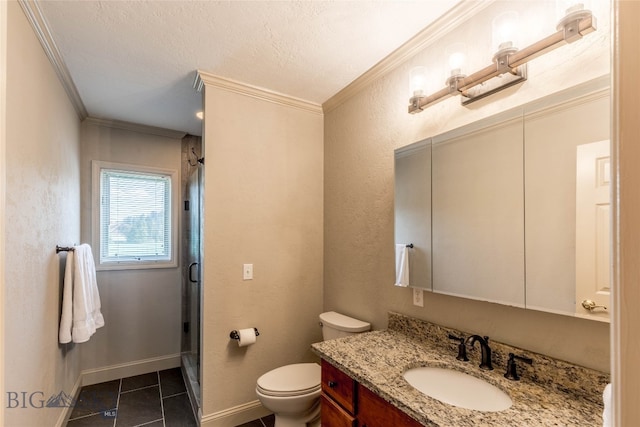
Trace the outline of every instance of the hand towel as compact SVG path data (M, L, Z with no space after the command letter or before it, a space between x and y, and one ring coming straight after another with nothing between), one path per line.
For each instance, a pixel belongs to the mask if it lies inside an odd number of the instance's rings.
M59 343L73 342L78 343L86 342L95 333L96 329L104 326L104 320L100 310L101 304L97 286L95 265L90 245L84 244L74 247L73 251L68 252L65 270L62 310L59 334Z
M603 427L612 427L612 420L611 413L612 407L611 384L609 383L605 388L603 392L604 411L602 416L603 418Z
M62 310L59 331L59 343L66 343L71 342L72 314L73 304L72 306L73 286L74 258L74 251L67 251L64 280L63 285Z
M396 264L396 277L395 286L405 287L409 286L409 249L406 244L395 244Z

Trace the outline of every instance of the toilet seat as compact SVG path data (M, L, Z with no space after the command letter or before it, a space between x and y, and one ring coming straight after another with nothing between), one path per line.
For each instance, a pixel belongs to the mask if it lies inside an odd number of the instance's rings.
M278 397L289 397L298 396L315 393L319 391L321 387L321 367L316 363L299 363L280 367L272 370L262 375L257 381L257 390L264 395Z

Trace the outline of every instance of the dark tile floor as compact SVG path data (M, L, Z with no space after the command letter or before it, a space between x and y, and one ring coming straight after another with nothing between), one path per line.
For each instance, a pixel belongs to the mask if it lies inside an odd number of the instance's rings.
M235 427L274 427L275 422L275 418L274 415L269 415L271 416L264 417L260 419L254 420L250 422L237 426Z
M180 368L176 368L83 387L80 392L74 409L67 424L68 427L132 427L136 426L155 427L197 427L181 373Z

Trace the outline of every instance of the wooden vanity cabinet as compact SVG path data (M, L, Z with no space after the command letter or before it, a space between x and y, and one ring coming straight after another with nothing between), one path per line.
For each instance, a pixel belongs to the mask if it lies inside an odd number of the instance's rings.
M321 396L321 427L357 427L357 422L354 416L346 411L330 398L323 394Z
M359 427L388 427L392 426L413 427L420 427L423 425L418 422L362 385L358 383L358 410L357 419Z
M321 427L418 427L422 425L397 408L354 380L344 373L323 359L322 362Z
M356 387L357 383L347 375L323 359L321 365L321 386L322 390L321 401L321 418L323 427L357 427L355 416L356 410Z

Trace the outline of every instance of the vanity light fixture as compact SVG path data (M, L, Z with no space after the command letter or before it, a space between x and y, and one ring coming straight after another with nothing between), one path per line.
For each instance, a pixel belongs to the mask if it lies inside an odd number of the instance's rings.
M460 64L464 54L455 55L451 52L449 57L451 74L447 80L445 87L429 95L425 90L427 78L424 67L416 67L411 70L411 96L409 102L408 112L412 114L421 112L428 106L454 95L461 95L461 104L466 105L526 80L527 76L527 62L561 46L571 43L596 30L596 19L590 10L585 7L585 1L576 4L574 0L557 0L557 7L564 12L557 25L556 32L520 50L516 38L518 34L517 12L505 12L497 16L492 23L493 46L496 50L491 64L469 75L463 74L461 66L455 69L454 65ZM419 90L414 88L413 81L423 82Z

